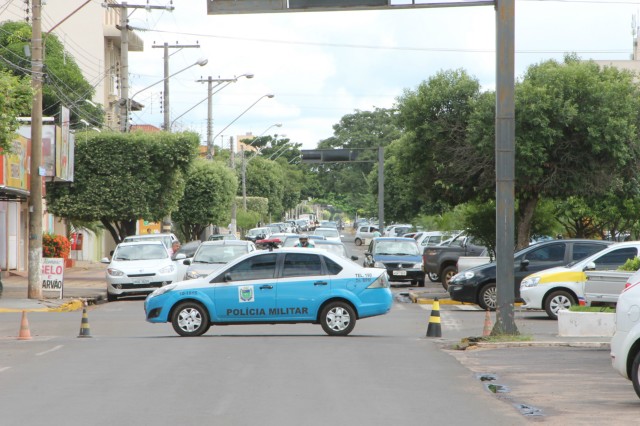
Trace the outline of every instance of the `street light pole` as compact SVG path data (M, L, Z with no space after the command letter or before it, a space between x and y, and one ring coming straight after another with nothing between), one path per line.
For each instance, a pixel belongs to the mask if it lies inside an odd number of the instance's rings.
M34 93L32 106L31 131L30 188L28 210L29 221L28 252L28 299L42 299L41 274L42 236L42 178L39 174L42 160L42 115L43 57L42 22L41 17L42 7L41 0L33 0L32 7L32 85Z
M266 97L268 98L272 98L276 95L271 94L267 94L260 97L233 120L215 136L212 140L214 140L241 117L247 112L261 100ZM234 235L236 233L236 229L237 207L235 197L232 205L231 218L231 231ZM230 138L231 160L231 167L235 170L235 150L233 146L233 137ZM243 164L244 162L244 155L243 157Z
M207 119L207 152L210 157L214 157L213 141L212 134L213 130L212 103L213 89L224 83L226 83L225 87L231 83L235 83L239 78L244 77L250 79L254 77L254 75L250 73L248 74L244 74L237 77L226 79L220 79L222 78L214 79L211 75L205 80L197 80L197 82L207 82L208 86L207 95L208 104ZM214 86L212 83L218 83Z
M276 95L270 94L266 94L257 99L256 101L247 108L231 122L217 134L213 137L213 141L214 140L228 128L247 112L261 100L266 97L271 98L272 98Z

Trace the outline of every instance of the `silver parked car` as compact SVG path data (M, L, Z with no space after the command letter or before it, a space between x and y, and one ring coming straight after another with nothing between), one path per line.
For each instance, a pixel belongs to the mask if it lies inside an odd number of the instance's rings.
M194 279L206 276L218 269L230 261L256 250L255 244L251 241L233 240L219 240L217 241L208 241L202 243L191 260L185 260L184 263L189 265L185 277L186 280Z

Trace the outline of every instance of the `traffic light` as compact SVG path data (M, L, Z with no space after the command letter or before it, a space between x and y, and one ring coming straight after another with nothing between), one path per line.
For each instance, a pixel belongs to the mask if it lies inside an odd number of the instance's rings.
M302 150L302 162L311 163L338 162L347 162L356 161L358 156L358 150L342 149L334 149L330 150Z

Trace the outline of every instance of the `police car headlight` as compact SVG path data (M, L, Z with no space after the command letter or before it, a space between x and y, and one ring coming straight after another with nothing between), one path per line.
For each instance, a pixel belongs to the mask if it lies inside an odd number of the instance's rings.
M148 297L149 298L159 296L168 292L174 289L177 286L174 284L169 284L171 285L164 286L157 289L152 292Z
M108 268L107 271L108 274L112 276L121 276L125 275L124 272L114 268Z
M163 274L174 272L173 271L175 270L175 266L172 264L162 268L157 272Z
M540 280L540 277L535 277L531 278L528 278L524 279L521 283L521 288L526 288L533 287L537 286Z
M385 265L381 262L375 262L374 265L374 267L379 268L385 268Z
M419 263L415 263L412 267L412 269L422 269L423 265L423 263L421 262Z

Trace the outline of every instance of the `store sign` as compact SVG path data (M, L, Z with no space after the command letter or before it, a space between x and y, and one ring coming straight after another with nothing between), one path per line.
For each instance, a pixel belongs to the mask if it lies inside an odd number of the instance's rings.
M64 262L64 258L42 258L41 270L42 280L42 291L59 292L59 298L62 299L63 295L63 284Z

